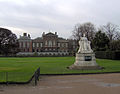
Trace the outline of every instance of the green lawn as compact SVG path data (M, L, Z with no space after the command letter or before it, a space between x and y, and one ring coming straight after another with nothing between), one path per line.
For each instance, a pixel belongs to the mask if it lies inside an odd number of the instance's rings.
M75 58L73 57L29 57L27 58L0 58L0 81L5 81L5 78L6 74L4 73L8 72L8 77L9 79L7 80L12 81L27 81L32 75L37 68L40 67L41 71L41 74L57 74L74 73L88 73L105 72L120 72L120 60L112 60L98 59L96 60L99 65L105 67L105 69L101 70L83 70L85 71L81 70L70 70L65 67L67 67L73 64L75 60Z

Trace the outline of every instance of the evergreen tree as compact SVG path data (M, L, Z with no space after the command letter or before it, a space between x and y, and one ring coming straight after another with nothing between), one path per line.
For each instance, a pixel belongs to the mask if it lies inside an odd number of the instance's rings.
M95 35L95 36L92 42L93 44L93 46L94 50L99 51L104 51L108 49L109 43L109 39L106 34L100 31L98 31Z

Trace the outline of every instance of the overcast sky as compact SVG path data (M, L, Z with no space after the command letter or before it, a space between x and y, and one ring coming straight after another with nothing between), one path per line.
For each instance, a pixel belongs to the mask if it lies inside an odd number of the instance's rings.
M97 26L107 24L105 23L110 22L117 25L120 25L120 0L0 0L0 27L4 27L9 29L19 36L20 35L24 32L31 34L32 39L33 38L40 37L43 31L44 32L49 32L49 30L52 30L52 32L58 32L58 35L65 38L69 38L71 36L71 32L76 24L78 23L91 22L95 24Z

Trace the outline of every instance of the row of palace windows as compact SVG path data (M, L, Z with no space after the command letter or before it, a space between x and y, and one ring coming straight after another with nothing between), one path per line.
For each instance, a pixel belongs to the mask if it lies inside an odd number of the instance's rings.
M25 48L29 48L30 46L30 42L20 42L19 45L20 49L21 47Z
M55 39L54 41L48 40L50 41L45 41L45 46L47 46L51 47L56 45Z
M20 49L21 47L25 48L29 48L30 47L30 43L28 42L20 42L19 45ZM35 47L39 48L37 47L43 47L43 43L34 43L32 44L33 48ZM58 47L68 47L68 43L58 43ZM47 45L45 46L51 47L55 46L51 43L53 42L51 42Z
M35 47L39 48L37 47L43 47L43 43L33 43L33 48ZM58 47L66 47L67 48L68 47L68 43L58 43ZM45 46L51 47L56 46L51 43L53 42L50 42L47 46L45 43Z
M43 43L33 43L32 47L33 45L33 49L35 47L43 47Z
M58 47L66 47L67 48L68 47L68 43L58 43Z

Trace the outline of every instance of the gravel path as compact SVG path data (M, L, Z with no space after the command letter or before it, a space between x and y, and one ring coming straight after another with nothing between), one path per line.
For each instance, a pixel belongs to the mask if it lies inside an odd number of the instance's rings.
M39 81L37 86L34 86L30 84L28 85L7 85L9 86L4 85L0 85L0 94L120 94L120 74L98 74L96 75L76 75L58 76L42 76L40 81Z

